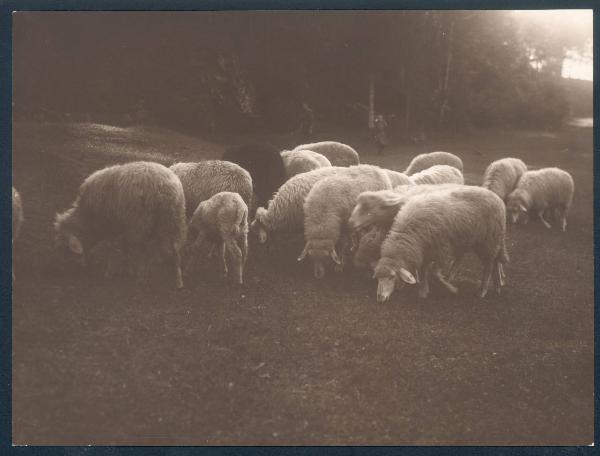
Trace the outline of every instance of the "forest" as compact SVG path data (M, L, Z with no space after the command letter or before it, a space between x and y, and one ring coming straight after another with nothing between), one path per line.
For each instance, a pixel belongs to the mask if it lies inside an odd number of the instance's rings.
M201 134L244 132L287 132L298 124L302 103L308 103L318 121L348 127L371 126L374 113L387 115L394 129L411 137L431 131L486 127L525 127L552 130L560 127L571 112L560 70L567 52L588 55L591 51L591 28L563 29L550 23L522 22L510 11L395 11L100 12L18 13L14 22L13 61L15 119L62 120L154 124Z

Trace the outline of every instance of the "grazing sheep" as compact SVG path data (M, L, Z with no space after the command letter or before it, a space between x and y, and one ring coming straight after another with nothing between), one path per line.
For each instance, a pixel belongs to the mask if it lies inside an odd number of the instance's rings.
M317 182L310 191L304 204L304 220L305 246L298 260L303 260L307 255L313 262L314 274L317 279L323 278L325 271L325 261L330 257L338 266L343 267L348 242L347 221L355 205L358 195L364 191L371 190L392 189L388 174L381 168L369 165L360 165L348 168L348 172L339 175L325 178ZM337 254L336 247L339 243L342 261Z
M489 189L498 195L501 199L505 200L508 195L515 189L521 177L527 170L527 166L522 160L515 158L504 158L493 162L485 169L482 187Z
M222 261L224 275L228 276L228 270L233 269L233 277L236 284L243 284L243 270L247 258L248 246L247 236L248 232L248 207L240 195L233 192L220 192L209 199L201 202L193 214L190 224L190 237L193 231L198 234L191 248L198 251L205 239L220 245L220 254ZM229 268L227 258L229 258Z
M298 174L311 171L323 167L331 167L331 164L325 156L309 150L299 150L297 151L283 151L281 152L288 179Z
M464 184L464 179L461 171L459 171L456 167L447 165L435 165L413 174L409 178L411 183L415 185L432 184Z
M21 197L17 190L12 186L12 235L13 255L14 257L14 243L19 236L21 226L24 220L22 202ZM12 275L13 281L15 278L14 271Z
M360 164L359 154L351 147L343 143L331 141L320 142L300 145L294 148L294 151L306 149L316 152L325 156L330 162L332 166L351 166Z
M553 213L556 220L560 219L562 231L566 231L568 212L572 203L574 188L574 183L571 175L567 172L558 168L544 168L536 171L528 171L523 174L516 187L507 197L507 211L511 216L512 222L515 223L521 213L531 214L540 219L545 226L550 229L552 225L543 217L546 211Z
M410 179L406 174L392 170L386 169L385 170L389 177L392 184L392 187L395 187L403 185L411 185L411 181Z
M429 184L412 186L405 185L396 187L392 190L368 191L361 193L357 199L357 203L352 212L348 222L349 227L354 231L366 228L372 225L376 225L389 228L394 218L400 209L411 197L425 193L463 187L456 184L443 184L439 185Z
M236 163L249 172L252 177L252 180L256 197L256 206L264 206L278 188L287 180L286 173L283 161L279 151L271 145L263 144L250 144L228 148L221 159Z
M420 171L422 171L435 165L447 165L455 167L462 172L463 170L463 164L461 159L457 156L447 152L438 151L434 152L420 154L414 157L405 171L406 175L410 176Z
M293 177L280 187L273 199L269 201L267 208L261 207L257 208L255 218L250 227L251 232L257 235L261 244L266 242L270 234L289 229L303 229L304 216L303 207L306 196L316 182L326 177L332 176L350 169L343 167L324 167L305 173Z
M186 213L189 219L200 202L210 198L217 193L227 191L239 193L249 207L251 207L253 191L252 179L249 173L239 165L231 162L219 160L205 160L207 161L174 164L170 168L179 178L182 184L185 196L186 206Z
M428 278L431 269L440 282L451 292L457 292L456 288L443 277L441 270L450 258L456 258L453 269L463 255L470 251L475 252L484 266L479 297L484 297L487 293L492 274L497 292L505 282L501 265L509 261L505 246L505 230L506 218L504 202L494 193L482 187L464 187L427 193L415 196L406 203L396 217L388 234L381 248L381 257L375 269L374 278L378 278L377 301L382 302L388 300L397 285L415 284L420 276L419 294L422 298L429 294Z
M184 243L186 236L185 199L182 185L178 177L169 169L157 163L147 162L132 162L127 164L111 166L95 172L86 178L80 187L78 195L71 208L61 214L57 214L55 219L56 245L63 253L74 255L84 267L86 263L86 254L101 241L110 241L123 244L136 265L138 282L144 278L150 253L158 249L158 253L172 258L176 269L176 287L183 287L180 263L180 249Z

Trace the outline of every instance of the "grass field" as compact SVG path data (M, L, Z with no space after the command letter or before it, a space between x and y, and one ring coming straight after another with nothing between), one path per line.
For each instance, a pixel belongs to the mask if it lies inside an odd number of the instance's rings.
M142 287L125 278L106 280L98 269L89 274L64 271L53 251L53 216L70 205L84 176L108 164L146 158L166 163L220 156L225 146L157 128L121 128L90 124L16 124L13 129L13 183L22 194L26 220L15 248L15 274L13 310L13 440L14 444L95 445L257 445L349 444L416 445L587 445L593 441L594 354L593 349L593 172L592 129L575 128L559 133L503 131L474 132L464 137L433 140L417 146L392 145L383 157L376 157L365 139L347 132L324 135L350 143L360 151L363 162L403 170L415 153L444 149L462 156L467 183L478 184L488 162L504 156L520 157L533 167L559 166L572 173L577 188L566 234L537 223L508 227L508 245L511 262L505 269L509 280L501 295L475 298L480 266L472 258L461 271L458 296L450 296L436 287L427 301L419 300L413 287L395 293L388 304L376 304L376 283L352 272L315 281L310 265L296 263L303 241L290 239L267 250L252 239L243 288L226 286L209 261L185 281L185 289L176 291L172 277L157 276ZM278 147L291 146L283 137L273 138Z

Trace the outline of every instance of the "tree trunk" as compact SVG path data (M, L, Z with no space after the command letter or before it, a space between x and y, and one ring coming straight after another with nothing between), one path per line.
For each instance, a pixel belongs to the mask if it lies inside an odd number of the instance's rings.
M440 128L443 124L445 119L445 115L448 108L448 93L449 77L450 73L453 54L452 50L453 46L453 35L455 22L453 19L450 24L450 28L448 34L448 47L447 52L445 69L443 82L441 90L441 99L439 117L439 122Z
M375 89L374 76L371 74L369 78L369 100L368 121L368 125L369 129L374 129L375 105L374 101L375 93Z

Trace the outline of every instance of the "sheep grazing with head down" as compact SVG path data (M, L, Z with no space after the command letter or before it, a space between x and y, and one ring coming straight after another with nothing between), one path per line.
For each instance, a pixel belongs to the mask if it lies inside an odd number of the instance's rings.
M410 176L418 172L422 171L435 165L444 165L453 166L463 173L463 164L461 159L454 154L442 151L437 151L433 152L420 154L414 157L405 171L406 175Z
M325 167L294 176L283 185L269 202L267 208L261 207L257 208L254 221L251 223L250 230L258 236L259 241L262 245L267 242L269 236L277 232L288 230L302 230L304 221L303 205L306 197L314 184L324 178L345 172L350 168L338 167Z
M19 236L22 224L24 220L22 202L21 196L16 189L12 186L12 234L13 254L14 256L14 243ZM14 281L14 271L12 276Z
M439 185L429 184L415 186L411 185L404 185L396 187L392 190L367 191L359 194L354 208L348 221L349 228L353 231L367 228L372 225L376 225L389 228L394 218L403 205L413 196L425 193L463 187L456 184L443 184Z
M232 147L226 150L222 157L223 160L229 161L238 164L250 173L252 180L256 197L256 206L264 206L277 190L287 179L283 160L279 151L271 145L265 144L249 144Z
M428 278L431 269L440 282L452 292L457 292L456 288L443 277L442 270L451 258L459 259L470 250L476 253L483 265L480 297L484 297L487 293L492 275L498 293L504 282L502 264L509 262L505 244L505 231L506 217L504 203L497 195L487 189L465 186L463 187L421 194L411 198L397 215L387 236L381 247L381 257L375 268L374 278L378 278L377 301L382 302L388 300L395 288L405 283L414 284L421 278L419 286L419 296L426 297L429 292Z
M434 184L434 185L443 184L464 184L464 179L461 171L454 166L444 165L435 165L413 174L409 178L411 183L415 185Z
M80 264L85 266L87 253L101 241L121 243L136 266L138 282L144 279L150 254L155 252L172 258L176 272L176 287L183 287L180 263L180 249L185 242L187 230L185 212L185 200L182 185L178 177L169 169L157 163L147 162L132 162L127 164L111 166L95 172L86 178L80 187L78 195L72 207L61 214L57 214L55 221L56 245L63 253L75 256Z
M281 154L283 159L286 172L288 179L298 174L308 172L323 167L331 167L332 165L326 157L318 153L308 150L297 150L292 151L282 151Z
M248 232L248 207L240 195L233 192L221 192L214 195L209 199L200 203L194 213L190 222L190 236L197 235L192 245L192 251L199 251L204 241L207 240L219 245L224 275L227 276L230 270L233 270L232 276L235 283L241 285L243 281L243 270L247 258L248 246L247 236Z
M201 162L181 163L174 164L170 168L179 178L182 184L185 196L187 217L190 217L200 202L207 200L217 193L227 191L239 193L249 208L252 203L253 187L251 175L247 171L235 163L219 160L206 160Z
M353 264L356 269L362 269L373 270L375 267L380 257L381 251L381 246L389 230L389 228L373 225L362 233L359 238L358 243L353 259Z
M324 141L315 143L307 144L297 146L292 150L302 150L306 149L324 155L330 162L332 166L344 166L346 167L360 164L360 160L359 155L355 149L343 143L332 141Z
M336 176L328 177L317 182L310 191L304 204L304 221L305 247L298 259L300 261L308 256L312 260L315 277L319 279L324 276L326 260L331 259L339 266L343 267L347 253L348 242L350 237L347 228L347 221L355 205L358 195L364 191L371 190L391 189L391 183L389 177L385 171L378 167L369 165L361 165L348 168L347 172ZM342 258L337 255L336 246L338 245Z
M545 168L538 170L524 172L516 187L507 197L507 211L514 224L521 213L538 218L548 229L552 227L545 217L552 214L554 219L561 222L562 232L566 231L568 212L572 203L574 191L574 182L572 176L567 172L558 168Z
M490 190L497 194L501 199L505 200L508 195L515 189L521 177L527 170L527 166L522 160L515 158L504 158L493 162L485 169L483 180L482 187Z

